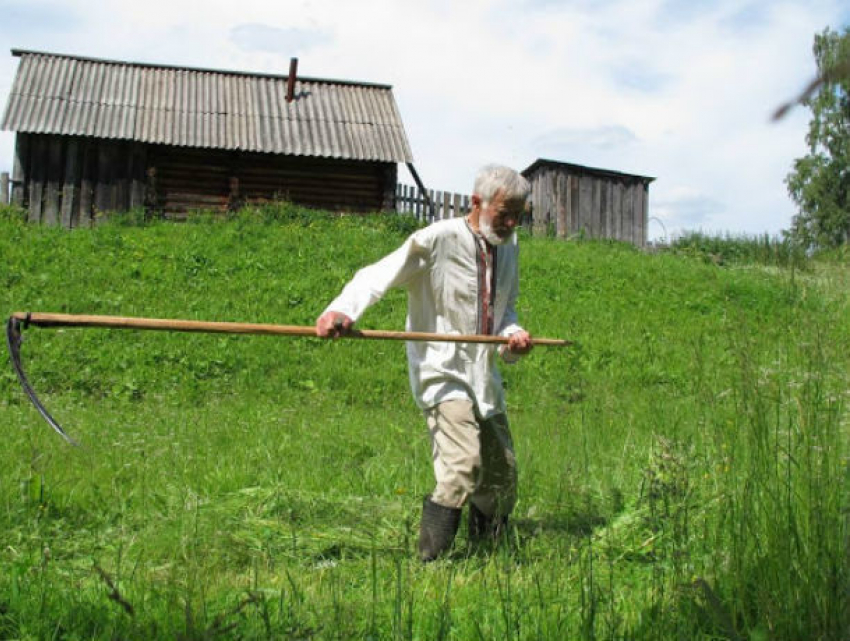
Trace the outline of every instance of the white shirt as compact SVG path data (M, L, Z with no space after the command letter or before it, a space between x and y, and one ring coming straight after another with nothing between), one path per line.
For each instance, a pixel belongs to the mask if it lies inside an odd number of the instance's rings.
M339 295L325 310L344 313L355 321L392 287L405 287L408 292L407 330L453 334L475 334L487 330L486 311L492 300L492 330L487 333L509 336L522 328L517 323L515 304L518 293L518 246L515 234L503 245L493 248L496 262L488 267L475 236L464 217L437 222L412 234L403 245L377 262L359 270ZM499 349L493 345L474 343L420 342L409 341L407 345L410 385L419 408L427 409L447 400L472 399L480 418L486 418L505 411L505 405L502 381L495 362ZM483 300L491 273L495 273L495 297L488 301ZM517 360L503 351L505 362Z

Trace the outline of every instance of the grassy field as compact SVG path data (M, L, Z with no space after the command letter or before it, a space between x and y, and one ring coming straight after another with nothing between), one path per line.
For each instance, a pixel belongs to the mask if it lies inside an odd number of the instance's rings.
M28 329L23 350L24 365L50 411L83 446L71 448L46 426L23 395L8 361L0 371L0 419L4 428L0 472L0 638L605 639L846 639L850 635L847 442L850 339L846 258L759 260L712 260L716 248L644 254L626 245L522 238L520 316L532 334L575 339L573 350L538 349L518 365L503 368L520 471L520 497L508 542L494 550L468 549L463 529L449 558L423 566L414 555L421 501L433 483L427 432L409 394L402 343L77 329ZM180 224L119 220L74 232L24 225L11 211L0 212L0 302L5 314L25 310L309 325L357 268L396 247L415 224L408 219L334 218L284 206L231 218ZM360 327L401 329L406 297L396 291L365 315Z

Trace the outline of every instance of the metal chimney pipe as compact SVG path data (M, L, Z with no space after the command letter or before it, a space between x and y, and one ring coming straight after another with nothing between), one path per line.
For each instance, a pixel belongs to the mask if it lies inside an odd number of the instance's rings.
M289 103L294 99L294 89L297 72L298 58L293 57L290 61L290 65L289 74L287 80L286 102Z

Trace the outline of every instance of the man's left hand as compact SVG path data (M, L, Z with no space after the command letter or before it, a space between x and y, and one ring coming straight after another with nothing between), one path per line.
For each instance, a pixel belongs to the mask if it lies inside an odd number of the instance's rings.
M513 354L522 355L529 353L533 347L532 339L528 332L524 330L520 330L510 335L508 341L507 347L509 352Z

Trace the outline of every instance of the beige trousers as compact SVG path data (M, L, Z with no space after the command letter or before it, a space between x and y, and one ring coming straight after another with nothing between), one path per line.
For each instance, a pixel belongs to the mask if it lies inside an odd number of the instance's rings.
M473 403L467 400L450 400L424 411L431 438L433 462L436 486L431 495L431 501L446 507L460 508L470 499L485 516L496 517L509 515L516 502L517 471L514 450L507 418L503 413L482 421L475 414Z

